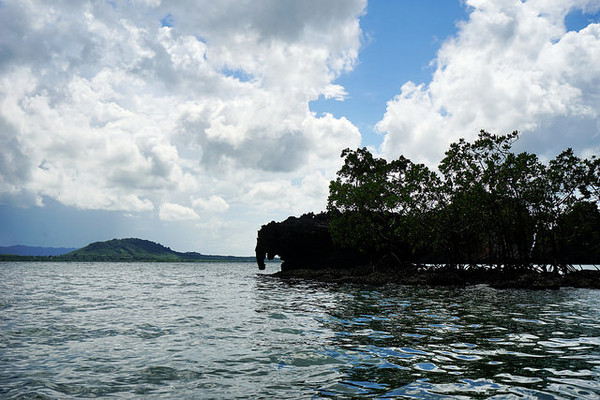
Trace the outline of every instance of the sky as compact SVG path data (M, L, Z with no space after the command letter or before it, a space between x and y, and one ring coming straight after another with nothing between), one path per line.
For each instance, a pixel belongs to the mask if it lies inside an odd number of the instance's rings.
M473 139L481 129L500 134L518 130L521 135L516 148L550 159L569 146L585 158L600 151L600 0L261 0L96 0L0 0L0 247L18 244L55 247L82 247L94 241L133 237L156 241L175 250L227 255L253 255L258 229L266 223L325 209L329 183L342 163L341 150L366 146L376 155L390 160L402 155L435 168L450 144L460 138Z

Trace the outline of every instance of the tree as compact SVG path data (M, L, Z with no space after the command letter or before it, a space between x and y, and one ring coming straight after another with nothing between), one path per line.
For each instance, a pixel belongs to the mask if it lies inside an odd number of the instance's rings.
M555 270L568 270L568 261L573 258L584 259L580 247L576 258L569 249L582 238L576 227L581 226L582 232L593 232L599 219L598 204L600 200L600 160L594 156L583 160L576 156L572 149L566 149L545 166L534 153L514 153L512 148L519 135L516 131L505 135L494 135L482 130L475 141L469 143L463 139L451 144L439 166L440 175L402 156L389 162L373 156L366 148L343 151L344 164L331 184L327 210L331 213L330 233L338 245L357 248L380 263L406 265L418 262L453 265L486 264L512 271L533 268L535 264L554 266ZM593 254L599 253L600 244L595 242L590 248Z
M584 160L585 170L584 186L580 189L585 199L589 199L596 203L600 203L600 158L593 156L589 159Z
M381 220L385 220L384 214L391 213L393 206L392 194L387 183L387 173L389 166L385 160L374 158L366 148L354 150L345 149L341 156L346 158L344 164L337 174L338 178L330 183L327 209L332 213L331 226L332 237L336 243L346 247L355 247L366 253L380 250L382 239L389 237L391 233L383 231L386 226Z
M518 154L512 153L512 146L519 136L516 131L506 135L494 135L482 130L474 142L469 143L462 139L458 143L453 143L439 167L444 177L447 200L445 214L448 228L443 233L455 262L483 262L502 265L506 268L528 268L531 263L532 250L536 239L536 224L534 216L539 214L540 204L543 197L543 166L535 155L524 152Z
M560 258L565 264L567 261L571 264L597 264L600 260L600 211L595 203L582 200L577 202L569 211L560 215L558 219L554 230L556 239L556 251Z
M337 175L337 179L331 182L327 208L332 215L331 230L334 241L343 246L356 247L367 253L378 255L380 264L387 258L387 264L407 264L415 255L416 243L421 243L422 235L416 231L423 229L421 216L435 204L429 189L437 177L422 164L415 164L402 156L390 162L373 156L366 148L354 150L346 149L340 155L346 159Z
M481 207L488 202L485 198L486 192L482 181L485 165L477 146L460 139L458 142L451 144L438 168L443 175L444 183L441 189L443 200L437 213L436 224L436 236L435 245L438 252L444 256L446 262L453 265L476 262L484 245L488 213Z
M588 172L585 161L574 155L573 149L569 148L550 160L544 172L544 193L537 220L541 235L540 246L538 251L541 264L550 264L556 270L568 271L568 264L561 248L560 229L556 228L563 216L570 213L581 201L587 192Z

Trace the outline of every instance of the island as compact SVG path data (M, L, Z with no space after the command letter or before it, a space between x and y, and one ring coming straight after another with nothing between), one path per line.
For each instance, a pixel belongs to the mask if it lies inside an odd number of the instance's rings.
M600 263L600 160L595 156L585 159L578 158L570 148L544 164L535 154L513 152L512 147L518 138L518 132L497 136L482 130L475 141L469 143L463 139L451 145L435 172L402 156L392 161L374 157L367 148L343 151L344 164L330 185L326 212L309 214L263 225L258 232L255 254L259 269L265 269L264 260L280 255L282 268L275 276L313 278L327 281L442 285L489 284L496 287L553 288L568 286L600 288L600 273L594 266Z
M115 239L92 243L84 247L62 255L54 256L34 256L0 255L0 261L54 261L67 262L71 261L88 262L254 262L254 257L246 257L211 255L206 255L195 252L178 252L155 242L136 238L128 238L124 239Z

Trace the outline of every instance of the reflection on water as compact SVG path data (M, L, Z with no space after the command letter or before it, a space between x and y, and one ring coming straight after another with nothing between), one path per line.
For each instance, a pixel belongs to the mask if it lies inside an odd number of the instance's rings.
M80 397L209 398L543 398L592 399L600 398L600 291L571 289L553 291L497 290L482 286L460 289L334 285L286 281L258 273L251 264L104 264L0 263L0 390L0 398L76 398Z
M497 290L482 286L460 289L400 287L324 286L302 283L288 285L265 277L257 287L268 293L285 293L278 312L283 313L307 308L331 334L321 346L320 353L340 363L334 369L340 374L335 381L324 383L318 390L320 396L327 397L371 395L385 397L430 398L457 398L523 396L537 398L599 398L600 391L600 293L596 291L567 289L557 291Z

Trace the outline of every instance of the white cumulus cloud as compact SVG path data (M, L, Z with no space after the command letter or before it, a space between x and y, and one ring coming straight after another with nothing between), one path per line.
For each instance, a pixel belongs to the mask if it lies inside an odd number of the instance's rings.
M457 35L443 43L434 61L437 67L430 82L418 84L411 82L404 84L397 96L388 102L385 115L375 128L385 135L381 150L385 156L393 158L400 154L436 165L451 142L461 137L473 138L481 128L496 133L505 133L517 130L522 133L522 145L539 154L552 156L566 147L573 147L582 153L600 150L600 84L600 24L592 23L578 31L567 31L564 18L572 11L597 11L600 7L599 0L573 0L565 1L543 0L466 0L470 13L468 20L460 23Z
M192 206L199 208L204 211L213 212L224 212L228 210L230 206L224 199L216 195L212 195L207 198L199 198L192 201Z
M195 220L200 219L199 215L192 209L178 204L172 203L165 203L160 206L159 217L162 221L184 221Z
M359 20L366 6L366 0L299 1L291 0L159 1L28 1L6 0L0 4L0 146L0 202L41 205L46 197L82 209L100 209L159 213L162 219L173 219L179 209L173 205L223 213L231 204L248 205L255 201L250 189L278 179L302 192L301 180L308 174L331 174L337 169L340 149L359 145L361 135L350 121L329 116L317 117L307 105L320 96L342 98L346 91L333 81L355 65L361 43ZM302 195L313 202L324 193L312 189Z

